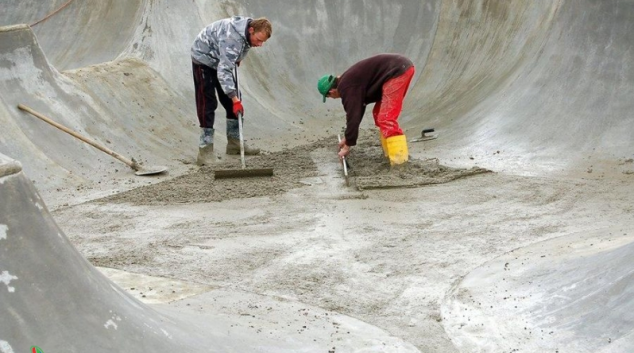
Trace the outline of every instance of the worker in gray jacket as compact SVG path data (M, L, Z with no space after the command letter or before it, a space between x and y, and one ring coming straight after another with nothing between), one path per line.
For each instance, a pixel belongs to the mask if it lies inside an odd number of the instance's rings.
M242 16L235 16L214 22L200 32L192 45L191 52L197 111L201 132L197 165L209 165L214 161L213 148L215 112L219 101L226 111L227 154L240 154L238 115L242 116L244 112L237 85L237 72L236 68L248 53L251 47L259 47L270 38L272 31L272 26L269 20L265 18L254 19ZM245 145L245 154L250 155L259 154L259 149L251 148Z

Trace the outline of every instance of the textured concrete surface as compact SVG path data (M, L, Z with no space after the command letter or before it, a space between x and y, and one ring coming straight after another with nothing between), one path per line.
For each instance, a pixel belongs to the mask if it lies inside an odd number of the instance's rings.
M615 226L625 233L621 247L595 251L593 256L556 260L543 266L559 267L574 263L572 274L560 273L530 294L566 298L561 301L526 301L524 316L478 309L478 320L499 323L489 327L464 329L454 309L474 310L491 298L474 303L459 296L493 275L478 270L470 275L456 273L443 305L443 320L435 328L446 327L446 342L435 348L416 342L417 347L440 352L519 351L581 351L628 352L631 345L632 321L617 312L630 303L627 261L619 261L630 253L631 207L610 190L626 190L632 182L634 112L634 68L631 64L634 39L634 0L608 0L498 1L492 0L356 1L197 1L175 3L171 1L73 1L46 21L29 26L68 2L59 0L49 2L8 0L0 7L0 153L20 162L24 174L52 208L64 207L152 183L160 182L190 171L195 157L198 130L196 122L188 51L192 39L206 23L233 14L266 16L274 22L274 37L262 48L254 49L239 72L245 95L246 133L259 148L281 150L339 132L343 125L342 110L337 100L322 104L315 89L316 79L324 73L339 73L358 60L379 52L400 52L410 57L418 68L401 119L409 137L418 136L422 128L435 127L439 139L409 145L411 155L420 158L437 158L447 165L462 167L480 166L508 176L550 178L567 187L549 194L558 202L585 179L619 187L597 188L597 199L580 200L568 199L548 216L556 217L559 211L572 223L576 215L583 219L570 237L572 244L582 233L599 239ZM124 164L16 109L21 102L124 155L170 168L170 174L138 180ZM126 297L96 290L111 285L104 278L84 285L129 311ZM524 324L541 329L544 321L566 328L557 335L533 337L522 331ZM609 279L587 281L581 275L606 262ZM535 307L540 304L575 310L552 309L563 316L544 319ZM519 284L545 271L535 263L536 267L514 274ZM507 323L508 336L496 336L493 329ZM612 303L597 310L582 300ZM94 272L88 264L75 258L73 265ZM14 271L9 270L2 278L9 289ZM0 336L0 345L22 333L10 331L9 339ZM55 257L44 265L64 268ZM600 210L593 226L590 221L594 206ZM569 290L571 278L578 278L576 290ZM32 189L16 199L35 197ZM528 211L512 208L519 218ZM564 234L548 232L543 240ZM42 301L40 313L52 309ZM443 202L460 204L461 197ZM18 258L0 264L11 267ZM509 270L497 267L497 277ZM565 321L575 314L583 319ZM300 206L301 199L286 207ZM44 333L40 324L31 328ZM416 209L416 201L404 196ZM586 342L583 348L573 342ZM216 128L225 129L221 120Z
M0 317L0 351L7 353L26 351L37 345L45 351L92 352L151 350L155 352L167 352L203 350L209 352L309 352L325 351L335 346L341 351L358 352L419 352L415 347L398 337L389 334L379 328L350 317L300 303L244 293L221 291L159 281L155 287L178 288L181 295L192 296L186 292L209 293L182 300L171 306L147 306L130 293L111 281L81 256L52 218L44 202L17 162L4 156L0 156L0 230ZM157 280L137 277L134 286L142 287ZM116 279L123 285L129 283L125 277ZM174 290L162 298L178 296Z
M531 352L548 351L573 352L626 352L634 350L634 342L631 338L632 272L630 264L633 243L632 237L626 230L632 229L632 223L604 229L572 234L512 251L501 257L487 263L469 274L447 299L443 307L446 329L456 341L456 345L468 351L527 351Z

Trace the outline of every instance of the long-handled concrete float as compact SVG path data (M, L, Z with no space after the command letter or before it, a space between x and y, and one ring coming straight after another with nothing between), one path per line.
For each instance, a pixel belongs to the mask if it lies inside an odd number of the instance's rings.
M240 148L241 164L241 169L217 170L214 173L214 179L250 177L273 176L273 168L249 169L246 168L244 153L244 143L242 118L242 114L237 114L239 131ZM234 69L234 76L238 98L242 98L238 83L238 78L237 65Z

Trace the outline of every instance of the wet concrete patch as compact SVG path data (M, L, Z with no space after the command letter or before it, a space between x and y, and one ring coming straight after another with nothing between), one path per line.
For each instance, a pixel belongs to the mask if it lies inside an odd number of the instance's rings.
M442 165L437 158L419 159L410 158L408 162L402 165L392 167L384 154L379 141L371 136L364 135L358 142L357 146L352 151L348 158L349 174L351 178L351 185L356 186L359 190L419 187L425 185L440 184L470 176L493 172L490 170L478 167L473 167L469 169L455 168Z
M100 202L127 203L138 205L157 205L187 203L218 202L223 200L280 195L294 188L308 187L314 184L305 182L319 176L318 169L310 153L319 149L332 149L332 162L337 164L337 139L335 135L307 145L282 151L246 157L246 169L273 168L273 176L261 177L243 177L223 179L214 179L214 170L241 169L240 156L224 156L223 160L211 166L192 169L192 172L160 183L145 186L101 199ZM406 165L391 169L389 162L384 156L375 131L361 131L357 146L353 147L349 157L351 186L355 186L360 190L372 189L417 187L425 185L444 183L468 176L491 172L486 169L475 167L471 169L457 169L440 165L437 159L416 160L412 158Z
M157 205L166 204L215 202L232 199L269 196L282 194L292 189L308 186L301 181L317 176L317 169L310 156L310 151L321 147L322 142L278 152L246 157L246 169L273 168L273 176L251 177L241 177L221 179L214 179L214 170L241 170L240 156L224 156L223 160L209 167L205 166L193 169L191 173L163 182L146 186L102 199L100 201L119 203L129 203L137 205Z

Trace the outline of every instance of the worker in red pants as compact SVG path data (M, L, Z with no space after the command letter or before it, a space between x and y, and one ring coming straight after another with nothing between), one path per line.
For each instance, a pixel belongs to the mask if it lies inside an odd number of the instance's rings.
M415 71L412 61L400 54L380 54L358 62L339 76L329 75L322 76L318 82L318 90L323 97L323 102L327 98L341 98L346 115L346 127L345 136L339 144L340 149L339 156L344 158L349 152L351 147L356 145L359 128L367 104L374 103L373 114L375 125L379 128L383 150L393 166L407 162L408 158L406 139L397 121L402 109L403 100Z

